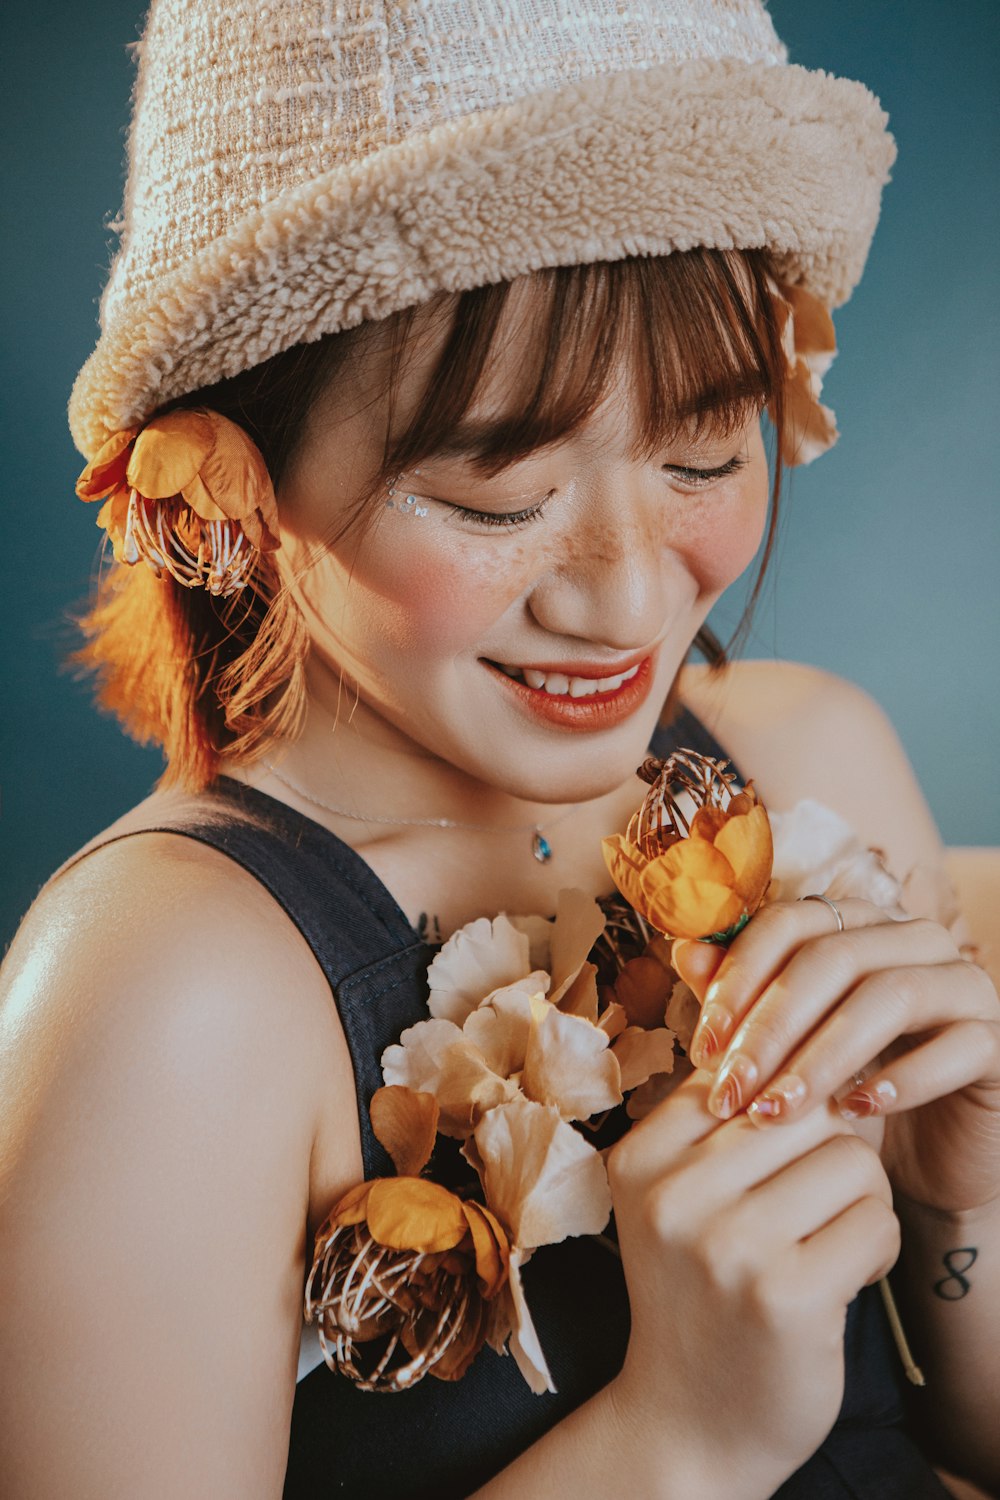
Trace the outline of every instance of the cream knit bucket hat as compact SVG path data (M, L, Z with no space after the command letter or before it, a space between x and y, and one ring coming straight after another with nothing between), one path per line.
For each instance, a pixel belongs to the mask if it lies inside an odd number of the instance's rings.
M860 278L896 148L877 100L863 85L790 64L761 0L176 0L153 0L139 52L120 243L101 302L99 343L75 381L68 409L73 440L88 460L112 432L143 422L165 401L248 368L293 345L455 291L506 280L542 268L701 247L769 247L781 280L804 287L832 308L846 300Z

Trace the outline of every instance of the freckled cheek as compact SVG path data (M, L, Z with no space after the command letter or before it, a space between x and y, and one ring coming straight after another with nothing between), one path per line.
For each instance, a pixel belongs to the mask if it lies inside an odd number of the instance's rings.
M372 603L371 620L384 644L412 653L449 654L470 650L518 595L518 585L509 568L496 566L496 558L470 547L462 557L451 549L427 551L420 549L382 559L360 580Z
M760 496L753 496L733 504L707 508L687 524L682 535L674 539L673 545L683 556L702 593L716 594L728 587L751 563L761 542L767 517L767 492Z

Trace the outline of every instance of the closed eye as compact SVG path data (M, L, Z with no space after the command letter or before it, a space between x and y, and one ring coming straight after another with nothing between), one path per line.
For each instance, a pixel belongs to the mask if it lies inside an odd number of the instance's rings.
M698 487L735 474L745 466L747 459L737 454L721 466L706 469L696 467L675 465L664 465L665 471L683 483Z

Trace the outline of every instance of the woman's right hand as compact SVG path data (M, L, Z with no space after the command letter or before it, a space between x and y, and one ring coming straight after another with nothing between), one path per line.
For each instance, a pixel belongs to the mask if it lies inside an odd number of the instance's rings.
M633 1321L624 1368L608 1390L638 1444L662 1443L662 1464L690 1475L691 1493L763 1500L816 1451L837 1418L843 1395L845 1310L860 1289L887 1272L899 1253L899 1231L888 1181L877 1154L832 1110L816 1110L780 1131L760 1131L742 1115L721 1123L706 1109L711 1077L697 1072L623 1138L608 1155L608 1168Z

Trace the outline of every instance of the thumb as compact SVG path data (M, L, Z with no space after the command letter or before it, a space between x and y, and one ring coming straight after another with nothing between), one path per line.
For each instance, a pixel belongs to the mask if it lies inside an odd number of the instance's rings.
M691 939L675 939L671 951L671 964L683 981L688 984L700 1003L704 1000L705 992L724 959L726 950L719 945Z

